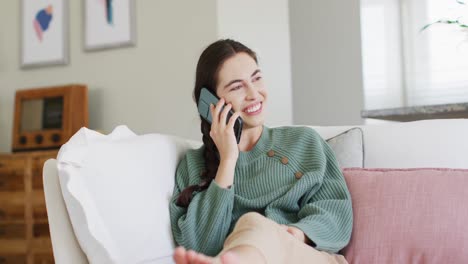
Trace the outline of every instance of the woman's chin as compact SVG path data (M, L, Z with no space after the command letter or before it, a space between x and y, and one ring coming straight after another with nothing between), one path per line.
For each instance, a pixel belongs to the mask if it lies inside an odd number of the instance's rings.
M255 128L256 127L263 126L264 124L264 119L262 118L258 118L252 119L254 118L243 119L243 129Z

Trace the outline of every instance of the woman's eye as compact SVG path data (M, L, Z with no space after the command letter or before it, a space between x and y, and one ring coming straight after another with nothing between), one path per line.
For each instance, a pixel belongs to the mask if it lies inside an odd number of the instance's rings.
M254 81L257 81L261 79L262 77L263 76L258 76L254 78Z
M239 89L243 87L241 85L237 85L239 86L236 86L230 89L230 91L234 91Z

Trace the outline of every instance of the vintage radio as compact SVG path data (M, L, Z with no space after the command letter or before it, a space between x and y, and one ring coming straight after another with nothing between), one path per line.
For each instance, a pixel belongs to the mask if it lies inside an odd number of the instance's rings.
M13 129L12 144L12 152L24 151L52 149L58 148L63 144L77 131L84 126L88 127L88 108L87 87L84 85L70 85L53 87L22 90L17 90L15 98L15 113Z

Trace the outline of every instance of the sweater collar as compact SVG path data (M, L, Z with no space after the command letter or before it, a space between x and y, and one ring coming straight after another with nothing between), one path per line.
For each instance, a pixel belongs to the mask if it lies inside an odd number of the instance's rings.
M239 156L237 161L237 165L240 166L244 166L250 163L263 155L266 155L267 153L270 149L272 145L272 142L271 129L263 125L263 128L262 133L259 139L254 147L249 151L239 151Z

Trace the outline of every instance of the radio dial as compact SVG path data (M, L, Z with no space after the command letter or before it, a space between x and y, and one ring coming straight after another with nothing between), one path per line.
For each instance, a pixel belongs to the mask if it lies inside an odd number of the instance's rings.
M37 144L41 144L43 141L43 136L41 135L36 135L35 140L35 141Z
M52 134L51 138L52 142L57 143L59 142L61 138L60 135L60 134L55 133L53 134Z
M26 136L20 136L19 140L20 144L25 145L27 143L27 139Z

